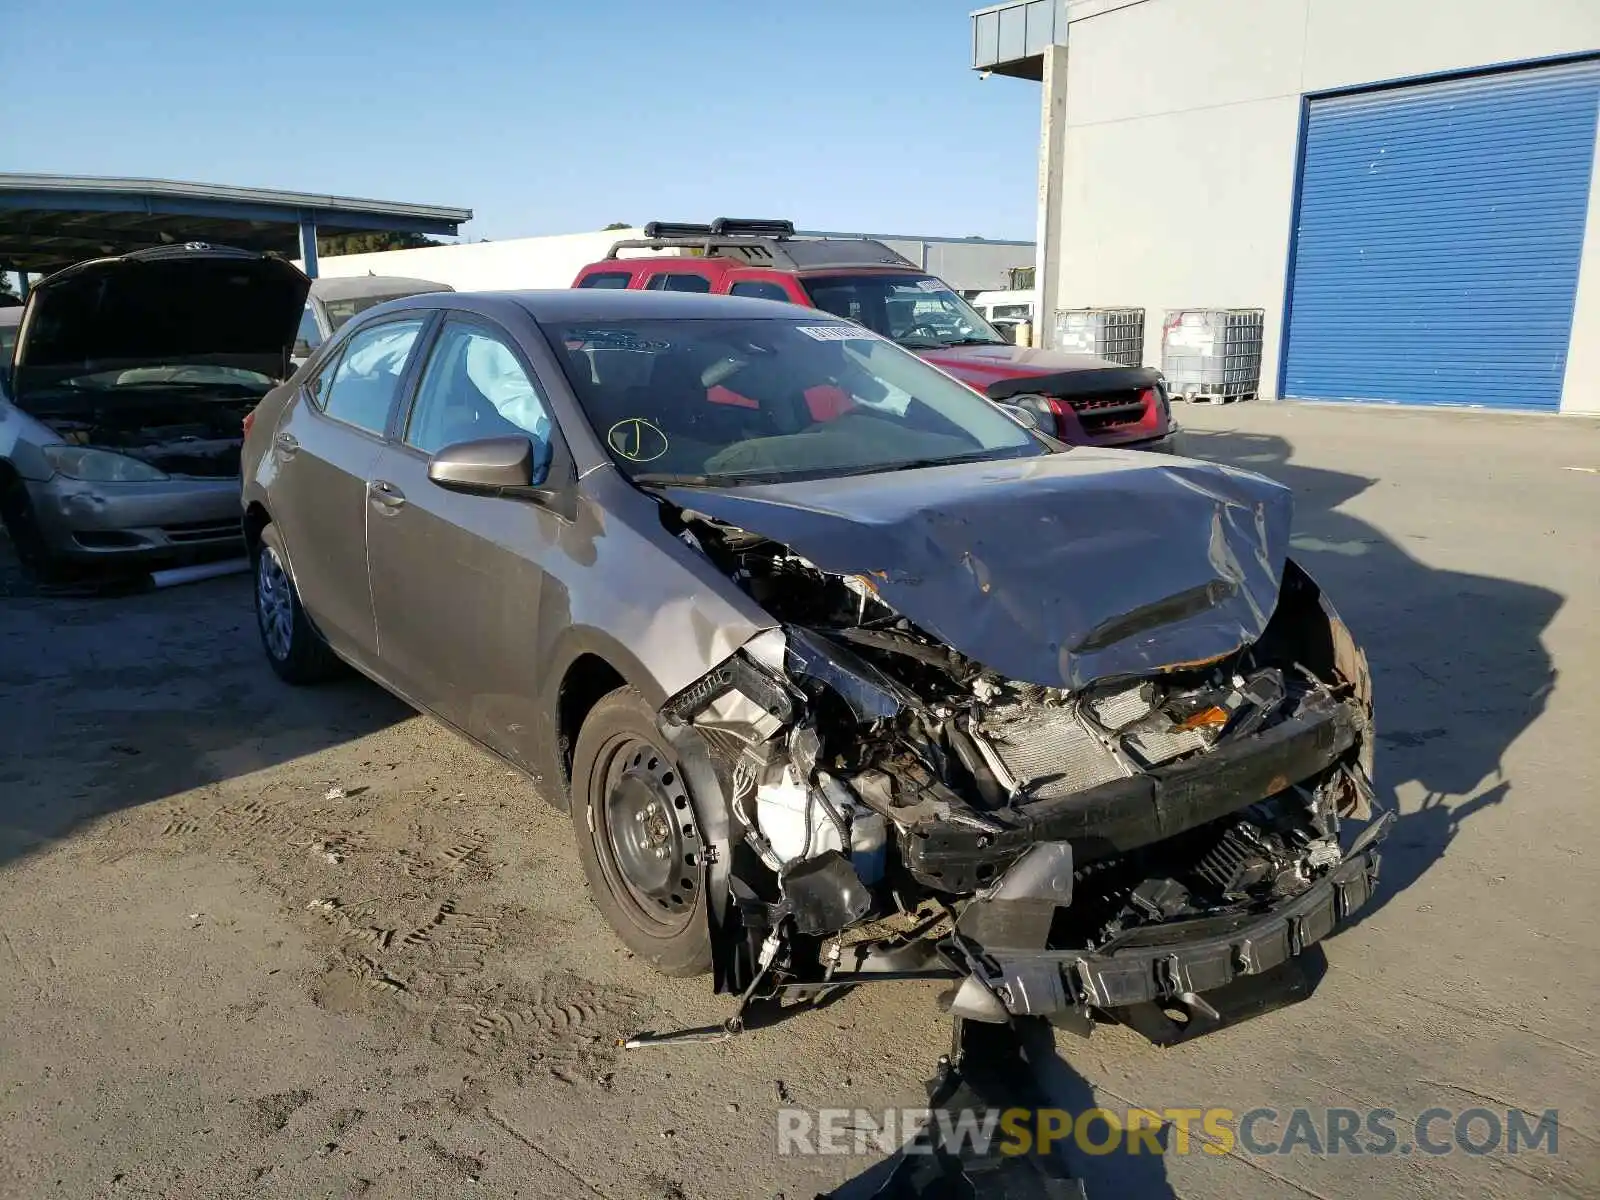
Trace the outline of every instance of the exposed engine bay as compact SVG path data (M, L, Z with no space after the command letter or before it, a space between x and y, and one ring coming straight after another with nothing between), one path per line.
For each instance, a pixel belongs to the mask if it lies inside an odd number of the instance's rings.
M106 450L139 460L177 478L226 478L238 476L243 438L241 422L259 399L235 397L204 398L185 396L118 397L73 406L69 413L47 412L37 416L68 444Z
M1095 679L1076 690L1004 677L921 629L883 598L873 574L832 574L781 543L686 508L663 504L665 525L781 622L662 708L662 730L702 737L732 812L734 840L727 876L727 911L713 921L719 988L748 996L804 995L848 980L939 977L958 982L952 1012L988 1022L1034 1014L1086 1033L1092 1019L1120 1018L1152 1006L1198 1028L1212 1011L1205 994L1282 966L1355 912L1371 895L1388 814L1372 821L1371 696L1365 658L1313 581L1290 560L1262 635L1222 657ZM1357 839L1340 838L1345 819L1370 821Z

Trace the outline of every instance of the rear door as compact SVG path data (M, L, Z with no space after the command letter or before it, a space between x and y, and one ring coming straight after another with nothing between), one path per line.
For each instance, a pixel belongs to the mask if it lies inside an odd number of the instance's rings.
M502 327L479 316L457 313L441 323L421 367L412 404L377 465L368 524L368 547L382 676L401 692L531 770L539 668L535 655L545 560L559 542L566 519L552 508L527 499L468 495L439 488L427 478L429 458L445 446L493 437L526 436L550 446L552 481L571 475L543 388L515 339Z
M376 657L376 634L367 569L366 524L368 483L383 447L383 440L428 313L403 314L357 329L301 390L280 421L270 451L275 475L268 488L273 520L282 533L301 600L318 629L338 652L366 666Z

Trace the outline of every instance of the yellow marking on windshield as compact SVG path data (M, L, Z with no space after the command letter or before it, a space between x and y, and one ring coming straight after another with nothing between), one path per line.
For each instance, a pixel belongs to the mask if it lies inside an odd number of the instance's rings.
M633 417L618 421L608 431L606 438L608 445L620 456L630 461L642 463L654 461L667 453L669 446L668 438L662 430L649 420L641 417Z

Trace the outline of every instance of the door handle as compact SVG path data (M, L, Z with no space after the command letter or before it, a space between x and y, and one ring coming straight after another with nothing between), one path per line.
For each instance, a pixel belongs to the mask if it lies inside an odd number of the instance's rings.
M382 480L374 480L368 483L368 495L377 504L383 508L391 511L399 508L405 504L405 498L402 492L390 482Z
M299 448L298 439L288 432L277 432L274 437L274 446L285 457L292 456Z

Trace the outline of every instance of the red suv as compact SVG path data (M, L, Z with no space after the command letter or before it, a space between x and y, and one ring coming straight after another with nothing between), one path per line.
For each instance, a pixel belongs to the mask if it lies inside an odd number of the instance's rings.
M1044 430L1067 442L1169 451L1174 429L1162 375L1152 368L1121 365L1092 356L1011 345L949 286L875 240L796 237L791 221L721 219L709 225L656 222L646 225L644 239L618 241L603 260L582 268L573 287L686 291L769 299L816 308L858 323L894 341L996 401L1034 412ZM667 252L652 255L621 257L623 251Z

